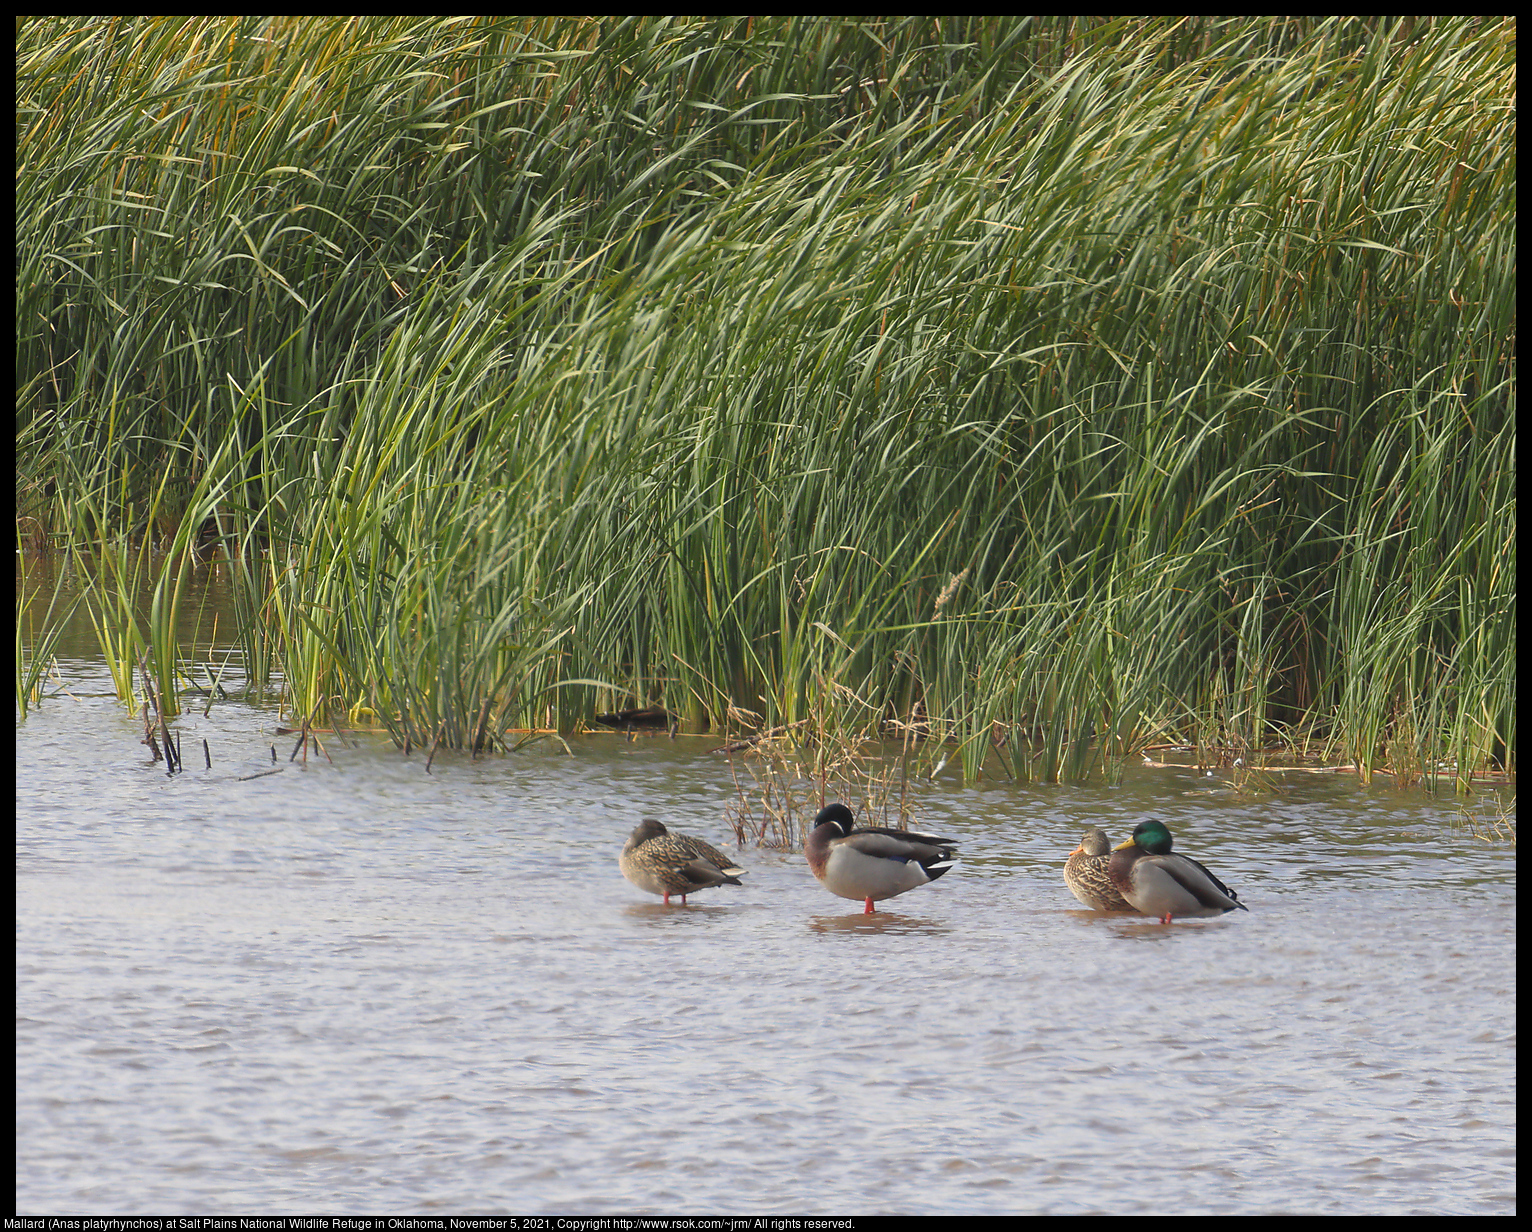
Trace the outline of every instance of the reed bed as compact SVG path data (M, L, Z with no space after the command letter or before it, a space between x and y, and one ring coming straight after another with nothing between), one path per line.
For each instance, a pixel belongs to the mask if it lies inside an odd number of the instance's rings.
M507 748L525 726L575 727L597 710L662 701L694 728L736 717L843 733L917 729L974 774L1077 778L1172 738L1232 760L1280 743L1460 785L1490 766L1515 774L1515 22L1484 19L31 18L18 31L18 514L89 555L169 541L173 562L217 550L237 581L251 679L281 682L294 713L370 716L403 743Z

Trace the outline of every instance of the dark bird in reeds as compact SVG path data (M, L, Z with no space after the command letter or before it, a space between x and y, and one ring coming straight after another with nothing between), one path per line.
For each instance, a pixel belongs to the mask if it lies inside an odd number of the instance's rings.
M664 730L677 722L677 717L662 706L650 706L594 715L594 721L602 725L624 731L645 730Z
M1080 902L1092 910L1106 912L1135 910L1115 885L1110 874L1111 846L1107 834L1100 827L1092 826L1086 829L1079 845L1070 853L1064 868L1064 878L1069 889Z
M840 897L865 902L865 913L874 913L874 903L903 893L941 877L958 861L953 841L915 832L873 827L856 829L852 811L838 802L820 810L804 847L811 871L826 888Z
M1113 884L1134 910L1169 923L1174 916L1211 916L1237 909L1249 910L1228 887L1198 861L1172 851L1173 839L1166 825L1155 818L1137 825L1131 838L1113 848L1108 869Z
M661 896L667 905L671 895L679 895L684 906L688 894L723 884L743 885L739 878L746 872L716 848L700 839L670 832L658 820L644 819L633 831L619 857L619 865L624 876L639 889Z

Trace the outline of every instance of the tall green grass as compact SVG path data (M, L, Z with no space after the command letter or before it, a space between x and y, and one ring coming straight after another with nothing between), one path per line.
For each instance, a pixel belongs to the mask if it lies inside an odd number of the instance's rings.
M160 533L221 548L240 582L252 675L282 676L293 709L370 711L402 741L501 746L517 724L575 725L613 695L665 702L696 725L733 714L870 731L900 717L957 740L966 772L1052 778L1113 766L1162 736L1242 757L1277 739L1432 778L1515 762L1514 24L1488 19L97 19L32 19L18 33L18 512L80 542Z
M21 720L44 699L43 685L50 669L56 667L55 652L65 625L76 604L67 597L65 574L60 570L49 571L37 568L36 553L28 550L19 533L17 556L18 566L15 621L15 660L16 714ZM40 613L37 609L45 593L48 601Z

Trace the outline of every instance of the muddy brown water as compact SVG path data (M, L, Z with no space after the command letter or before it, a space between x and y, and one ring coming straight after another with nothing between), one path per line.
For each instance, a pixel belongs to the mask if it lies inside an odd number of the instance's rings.
M722 816L734 779L704 742L595 736L478 761L440 755L432 769L374 742L268 776L274 714L230 702L183 721L189 771L172 778L150 760L96 665L65 664L73 696L51 698L17 726L17 1209L25 1213L866 1214L1330 1212L1512 1213L1515 1208L1515 853L1453 828L1454 802L1335 778L1298 778L1281 796L1250 799L1191 769L1131 772L1121 787L1056 788L942 778L917 790L921 824L962 842L959 868L867 917L814 882L800 853L741 850L746 880L667 908L622 880L615 857L635 820L648 814L734 850ZM1150 811L1241 895L1250 913L1170 924L1082 912L1061 882L1062 863L1087 823L1121 839Z

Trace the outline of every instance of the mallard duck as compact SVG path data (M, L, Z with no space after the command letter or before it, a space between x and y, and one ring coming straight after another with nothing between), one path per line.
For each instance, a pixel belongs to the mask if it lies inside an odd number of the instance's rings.
M1203 916L1220 914L1235 909L1249 910L1230 889L1198 861L1172 851L1173 839L1166 825L1154 818L1137 825L1131 838L1113 849L1108 868L1110 879L1124 898L1140 913L1159 917L1166 924L1175 916Z
M676 717L663 706L637 707L614 712L594 715L594 721L605 726L629 732L642 729L666 729L676 722Z
M670 833L658 820L644 819L633 831L618 859L622 874L634 885L647 892L661 896L667 905L672 894L680 895L683 906L688 894L723 884L741 885L739 877L746 872L710 844L691 836Z
M843 898L865 901L865 913L874 913L874 902L889 898L941 877L958 861L953 841L914 832L872 827L856 829L853 814L845 805L837 803L821 809L805 844L805 854L812 872L831 892Z
M1106 834L1100 827L1092 826L1086 829L1079 845L1069 856L1064 867L1064 878L1069 889L1082 904L1094 911L1130 911L1135 910L1113 883L1108 868L1111 857L1111 844Z

